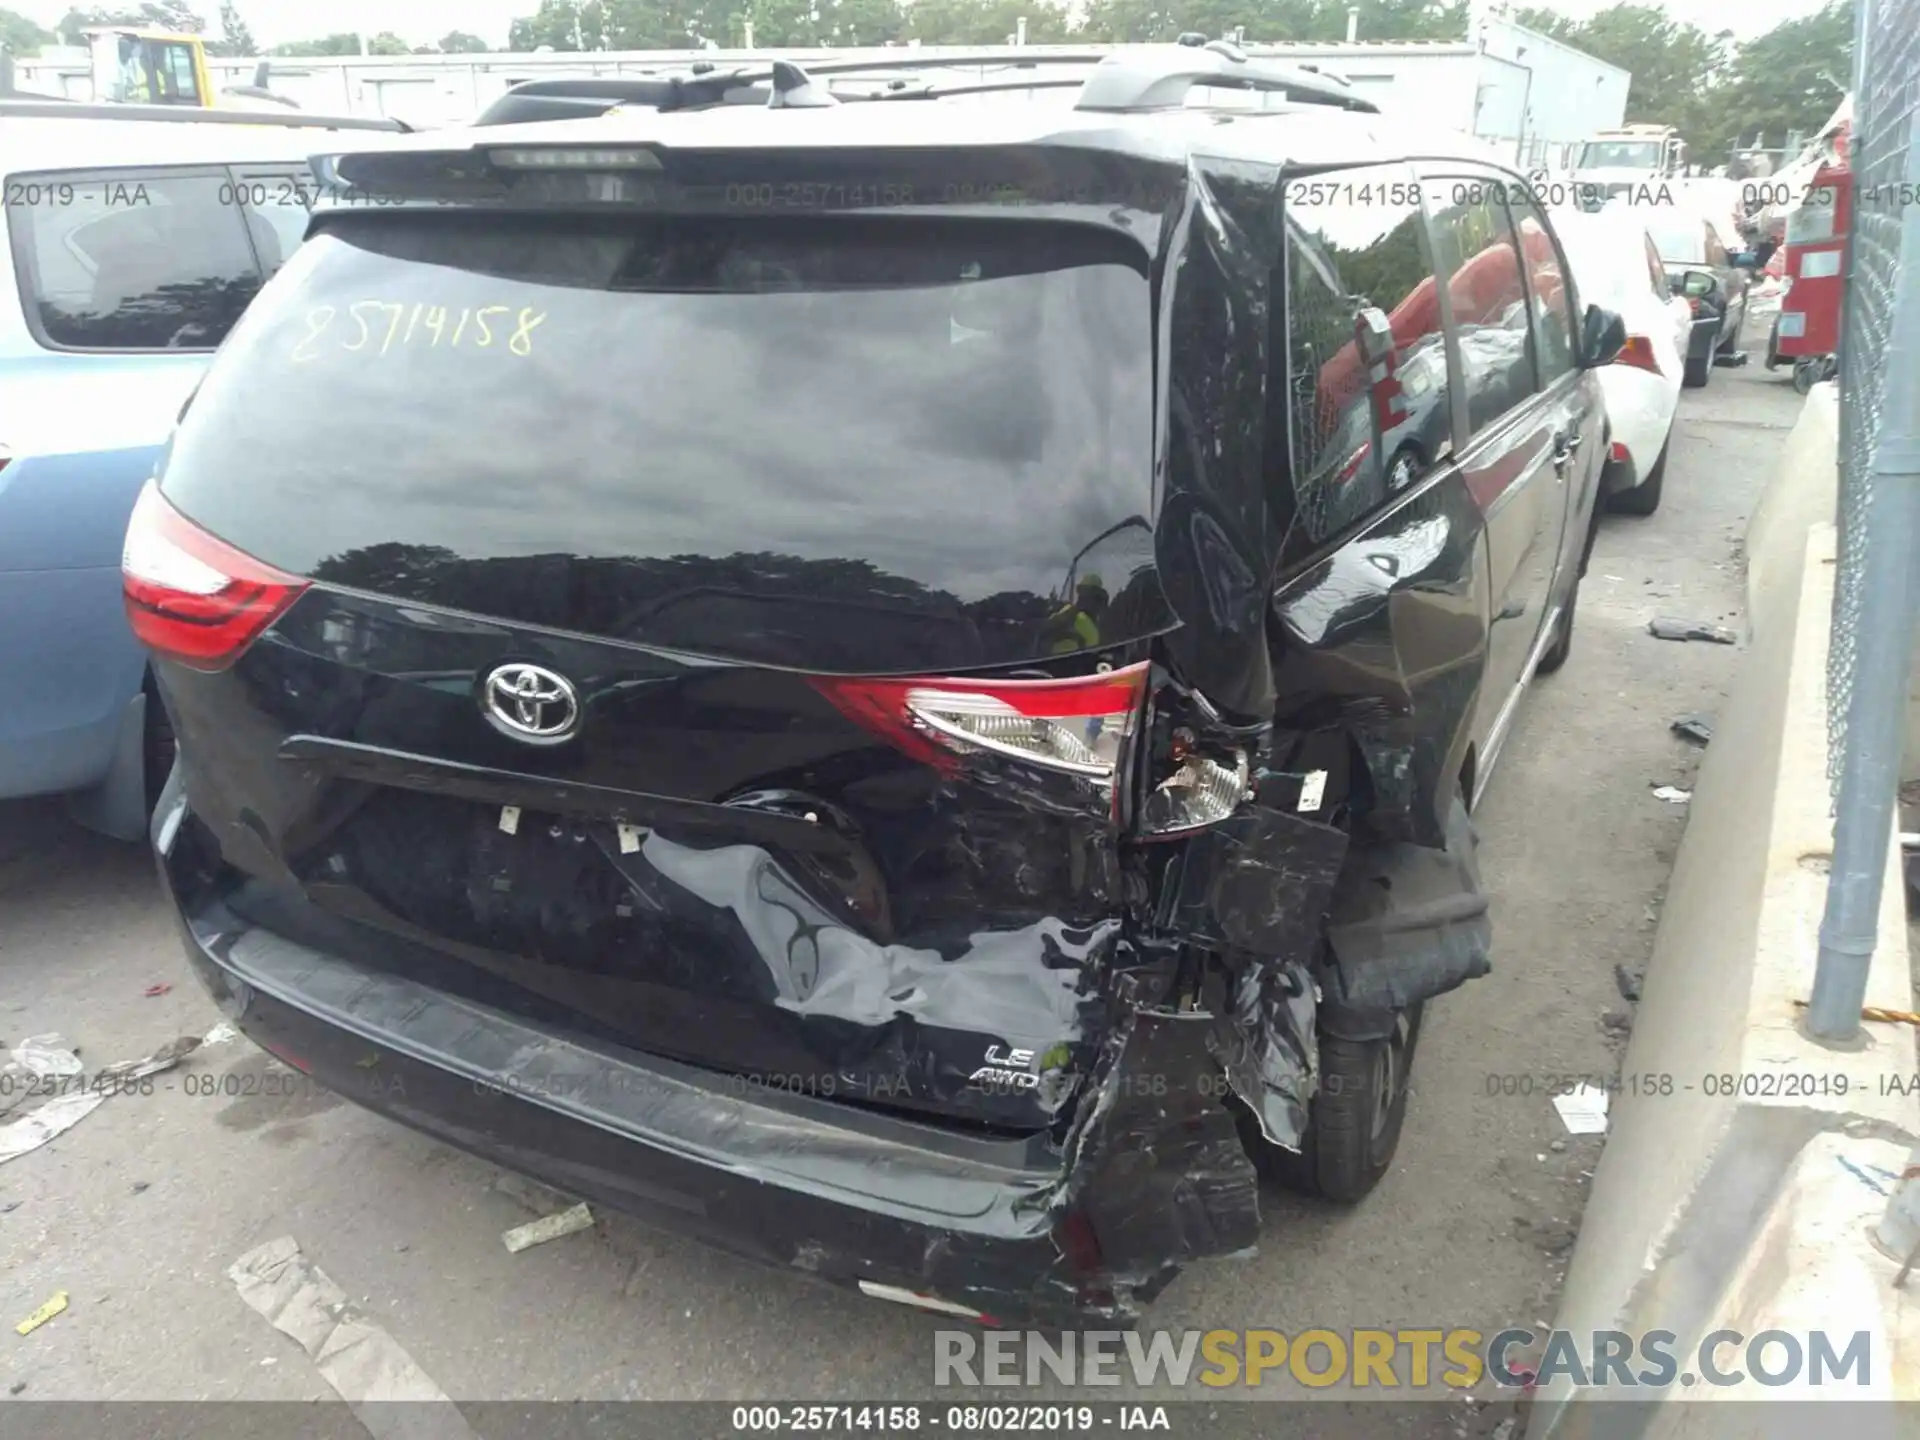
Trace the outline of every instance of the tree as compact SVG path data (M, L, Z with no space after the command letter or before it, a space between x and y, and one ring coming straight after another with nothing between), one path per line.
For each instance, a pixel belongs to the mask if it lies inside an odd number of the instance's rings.
M1026 18L1028 44L1057 44L1069 41L1071 23L1064 6L1045 0L913 0L905 12L904 35L930 45L1001 45L1018 30L1018 20Z
M406 41L389 31L380 33L371 37L368 42L367 53L374 56L402 56L414 53Z
M0 46L16 56L25 57L35 55L43 45L55 43L56 35L28 17L7 9L0 9Z
M209 41L206 46L210 54L229 57L252 57L262 53L255 39L233 0L223 0L219 11L221 38Z
M573 0L540 0L536 14L512 21L508 47L515 51L532 51L546 46L558 51L609 49L605 8L599 0L588 0L576 6Z
M292 57L358 56L361 52L360 36L352 33L338 32L321 38L285 43L274 48L275 56Z
M186 0L147 0L147 3L116 7L73 8L63 17L57 28L61 42L70 45L86 45L85 28L92 26L121 26L163 29L198 34L205 30L205 23Z
M489 53L490 47L485 40L475 35L455 29L441 39L437 47L440 52L448 54L466 54Z
M1511 18L1516 23L1579 48L1580 23L1559 12L1532 7L1521 7L1511 12Z
M1673 20L1659 5L1627 2L1605 8L1583 23L1537 8L1520 8L1512 18L1631 73L1625 120L1673 124L1687 140L1695 158L1705 158L1708 139L1725 108L1720 86L1728 64L1731 36L1727 31L1711 35L1694 25Z
M1853 16L1851 0L1830 0L1826 7L1809 16L1785 22L1738 49L1727 69L1726 82L1717 94L1715 112L1697 144L1718 156L1729 152L1736 143L1760 133L1768 144L1779 145L1796 129L1809 137L1831 114L1852 82Z

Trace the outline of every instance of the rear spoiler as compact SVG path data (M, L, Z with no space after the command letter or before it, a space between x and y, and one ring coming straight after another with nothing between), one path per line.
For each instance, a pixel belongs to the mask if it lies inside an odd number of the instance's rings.
M198 124L267 126L332 130L363 130L410 134L413 128L398 119L380 117L331 116L299 111L236 110L183 106L73 102L56 98L18 95L0 99L0 118L43 118L79 120L143 121Z

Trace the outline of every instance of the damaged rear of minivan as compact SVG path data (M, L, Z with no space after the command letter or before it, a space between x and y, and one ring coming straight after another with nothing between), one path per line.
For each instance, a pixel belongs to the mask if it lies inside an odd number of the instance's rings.
M129 615L151 651L181 753L154 838L196 972L245 1032L288 1064L396 1119L578 1195L885 1297L994 1321L1128 1321L1191 1258L1246 1250L1258 1232L1256 1153L1333 1194L1359 1195L1390 1158L1418 1004L1355 1004L1373 1023L1336 1040L1342 1135L1317 1134L1328 911L1347 864L1350 740L1331 722L1280 745L1274 726L1269 408L1275 209L1235 171L1058 145L906 152L594 151L577 166L479 146L360 172L392 205L336 205L228 340L135 514L125 557Z

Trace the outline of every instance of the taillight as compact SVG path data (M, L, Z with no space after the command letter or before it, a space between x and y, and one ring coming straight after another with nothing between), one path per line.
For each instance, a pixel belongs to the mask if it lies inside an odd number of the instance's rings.
M1623 441L1615 440L1610 443L1608 457L1611 462L1621 464L1628 462L1630 458L1630 453Z
M221 670L288 608L308 583L258 561L198 528L164 500L154 482L149 480L133 510L123 553L123 588L127 613L136 638L155 651L200 670Z
M1110 788L1125 745L1136 727L1149 668L1145 663L1123 669L1069 679L991 681L953 678L855 679L816 676L810 682L847 715L906 753L944 770L955 770L964 756L981 753L999 754L1045 769L1078 775Z
M1655 355L1651 340L1647 336L1633 335L1628 337L1613 363L1642 369L1657 374L1663 373Z

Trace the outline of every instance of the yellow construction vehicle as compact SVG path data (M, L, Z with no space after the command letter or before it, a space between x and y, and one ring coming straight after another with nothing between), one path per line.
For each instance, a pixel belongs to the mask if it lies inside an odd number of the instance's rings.
M267 65L262 61L254 85L230 88L216 94L210 78L203 39L196 34L127 27L90 27L85 31L91 56L94 102L102 102L232 109L297 108L293 102L266 89Z

